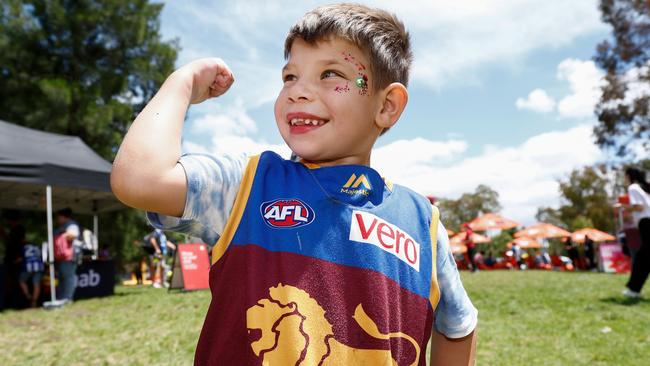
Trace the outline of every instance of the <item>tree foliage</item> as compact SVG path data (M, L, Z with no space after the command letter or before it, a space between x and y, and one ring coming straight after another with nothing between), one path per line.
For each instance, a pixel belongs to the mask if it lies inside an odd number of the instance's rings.
M619 155L624 156L632 153L630 147L639 143L643 145L646 151L650 151L650 75L650 0L600 0L601 19L612 26L612 39L601 42L597 47L595 61L606 73L602 96L596 108L596 112L599 122L594 130L598 144L602 147L614 147Z
M162 41L159 29L162 4L151 4L146 0L127 1L67 0L7 0L0 5L0 118L10 122L46 131L78 136L103 157L111 160L130 123L173 69L177 53L176 43Z
M501 211L501 206L499 202L499 193L485 185L479 185L473 193L464 193L457 200L449 199L441 199L438 204L441 214L441 218L446 227L457 232L459 231L461 225L466 222L470 221L477 217L479 213L496 212Z
M537 220L550 223L567 228L572 231L587 227L592 227L609 232L613 232L615 223L612 205L613 199L608 192L611 185L604 168L592 167L586 167L581 170L575 170L564 180L559 180L560 205L558 209L547 207L539 208L536 216Z
M100 155L111 161L130 123L173 70L178 48L176 40L163 41L160 32L160 15L163 5L143 0L120 1L116 0L5 0L0 3L0 119L40 130L78 136ZM142 213L134 209L103 215L100 219L100 243L107 244L118 260L127 260L135 254L133 240L141 238L146 228ZM88 218L79 218L82 222Z

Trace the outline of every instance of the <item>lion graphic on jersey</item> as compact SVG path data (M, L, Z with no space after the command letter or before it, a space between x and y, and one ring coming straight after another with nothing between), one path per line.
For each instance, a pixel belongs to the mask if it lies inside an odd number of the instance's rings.
M341 343L335 339L331 325L325 317L325 310L306 292L298 288L281 283L269 289L269 298L264 298L246 311L248 331L257 330L261 331L261 337L251 343L252 350L257 356L262 358L262 364L270 366L283 365L338 365L347 364L370 365L397 365L397 361L393 359L389 349L357 349ZM378 339L403 338L412 344L415 349L415 358L410 365L417 365L420 355L420 347L412 337L401 332L382 334L375 323L365 312L361 304L358 304L352 317L367 334Z

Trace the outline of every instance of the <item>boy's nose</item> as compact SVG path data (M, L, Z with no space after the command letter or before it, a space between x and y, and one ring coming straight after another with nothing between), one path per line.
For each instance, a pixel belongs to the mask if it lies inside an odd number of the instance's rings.
M288 97L291 102L304 102L312 100L313 96L313 92L312 92L310 87L307 82L298 80L297 82L292 85L288 93Z

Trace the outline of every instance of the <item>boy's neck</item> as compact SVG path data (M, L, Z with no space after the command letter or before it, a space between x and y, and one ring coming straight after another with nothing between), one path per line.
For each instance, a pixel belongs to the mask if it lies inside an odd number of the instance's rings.
M301 162L308 164L324 167L344 165L361 165L370 167L370 151L366 155L360 156L348 156L337 159L320 161L314 160L301 159Z

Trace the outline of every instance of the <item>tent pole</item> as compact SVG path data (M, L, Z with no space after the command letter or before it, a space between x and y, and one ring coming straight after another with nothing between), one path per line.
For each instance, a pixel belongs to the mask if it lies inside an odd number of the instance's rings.
M96 212L95 212L93 216L93 231L95 239L93 243L93 260L96 260L98 256L98 237L99 239L98 230L99 226L98 221L98 216Z
M48 238L48 246L49 250L48 257L50 277L50 285L51 299L52 303L56 302L55 274L54 263L53 237L52 204L52 187L49 185L47 185L46 190L47 212Z

